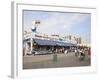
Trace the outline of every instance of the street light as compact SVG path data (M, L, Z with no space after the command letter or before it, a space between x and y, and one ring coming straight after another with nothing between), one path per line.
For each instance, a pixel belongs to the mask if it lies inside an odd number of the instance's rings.
M32 23L34 27L35 28L32 27L31 29L33 33L35 33L37 32L37 27L39 23L40 25L40 21L38 20L33 20ZM32 54L33 46L33 38L32 40L33 35L31 33L31 40L30 38L31 48L31 52ZM35 35L36 34L34 34L34 35Z

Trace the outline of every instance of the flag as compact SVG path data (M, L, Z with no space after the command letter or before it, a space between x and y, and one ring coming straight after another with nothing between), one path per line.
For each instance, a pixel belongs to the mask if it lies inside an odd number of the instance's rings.
M40 24L40 21L38 20L33 20L32 23L33 25Z
M40 21L35 21L35 24L40 24Z

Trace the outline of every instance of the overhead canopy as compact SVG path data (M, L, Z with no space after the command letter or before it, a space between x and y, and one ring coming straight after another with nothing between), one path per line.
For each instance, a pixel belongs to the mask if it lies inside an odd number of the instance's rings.
M39 45L43 45L54 46L58 46L56 45L61 46L77 46L75 44L68 42L59 41L49 40L36 39L33 40Z
M52 46L57 44L53 41L49 40L36 39L33 40L39 45L52 45Z

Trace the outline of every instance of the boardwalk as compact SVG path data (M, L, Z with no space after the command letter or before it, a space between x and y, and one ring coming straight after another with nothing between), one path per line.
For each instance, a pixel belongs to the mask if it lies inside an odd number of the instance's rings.
M57 61L58 62L54 62L53 59L53 54L45 55L40 55L32 56L34 55L28 56L24 56L23 59L23 69L33 69L46 68L50 68L65 67L76 67L80 66L78 67L83 66L90 66L90 61L88 60L81 61L76 57L75 57L74 53L70 53L66 56L65 54L57 54L57 58L58 56Z

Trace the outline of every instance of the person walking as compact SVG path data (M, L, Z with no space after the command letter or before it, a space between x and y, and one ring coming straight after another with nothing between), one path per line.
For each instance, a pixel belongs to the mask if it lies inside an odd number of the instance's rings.
M65 49L64 53L67 57L68 52L68 51L69 50Z

